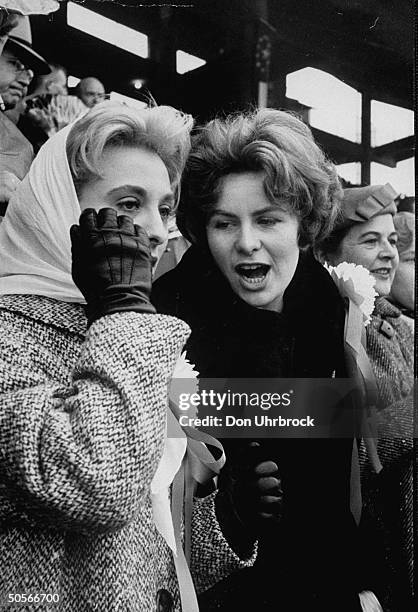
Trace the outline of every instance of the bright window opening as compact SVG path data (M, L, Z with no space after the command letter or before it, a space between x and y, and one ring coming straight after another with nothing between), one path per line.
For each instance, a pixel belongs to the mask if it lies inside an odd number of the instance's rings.
M361 181L361 164L358 162L353 162L347 163L337 165L337 172L340 177L354 185L359 185Z
M389 182L397 192L402 193L408 196L414 196L415 192L415 183L414 158L411 158L398 162L395 168L390 168L381 164L373 162L371 164L371 184L384 184Z
M176 55L176 67L177 73L182 74L186 73L202 66L206 64L206 61L196 56L192 55L180 50L177 50Z
M144 58L148 58L148 36L124 25L103 16L98 13L85 8L73 2L69 2L67 9L67 24L92 36L93 36L140 57Z
M146 108L147 104L144 102L130 97L119 93L114 91L110 92L110 101L117 101L125 104L128 106L136 108Z
M412 110L373 100L371 102L371 146L376 147L414 134L414 113Z
M73 88L77 86L80 81L80 78L70 75L69 75L67 79L67 85L69 88Z
M361 142L361 94L356 90L335 77L323 71L308 67L287 75L286 85L287 83L286 96L312 108L310 112L310 125L324 131L357 143Z

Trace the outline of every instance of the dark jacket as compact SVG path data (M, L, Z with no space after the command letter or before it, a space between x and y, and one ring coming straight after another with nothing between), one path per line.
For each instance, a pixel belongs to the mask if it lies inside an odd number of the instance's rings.
M346 376L343 337L345 312L343 302L327 271L308 254L302 254L295 275L285 293L283 310L280 314L250 306L233 293L225 279L215 266L211 257L193 247L184 255L178 267L159 279L154 286L153 300L159 312L172 314L186 321L193 330L187 345L187 355L202 377L324 378ZM284 494L284 514L280 525L271 528L261 540L257 567L242 578L241 582L218 596L224 605L215 609L263 610L328 611L358 610L356 593L360 590L354 557L356 530L349 508L350 475L352 440L276 439L262 442L267 456L278 463ZM239 455L239 444L223 440L230 467ZM230 589L233 599L226 603Z

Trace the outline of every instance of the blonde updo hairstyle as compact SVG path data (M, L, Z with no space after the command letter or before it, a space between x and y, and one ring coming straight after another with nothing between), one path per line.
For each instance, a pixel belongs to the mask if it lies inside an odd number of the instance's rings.
M310 129L297 117L287 112L271 109L260 109L213 120L201 129L193 140L192 148L183 177L182 196L178 212L178 227L191 242L207 247L206 236L206 227L210 214L220 195L220 184L222 177L233 173L260 172L264 173L264 191L271 204L286 202L289 208L299 219L299 247L308 247L328 234L333 226L342 192L334 165L330 163L314 140Z
M193 118L169 106L155 106L142 109L132 108L120 103L106 101L97 105L74 124L67 138L66 152L76 192L79 194L84 184L95 178L100 178L100 162L105 149L111 147L140 147L156 153L166 166L173 190L178 200L181 175L190 149L190 133L193 123Z

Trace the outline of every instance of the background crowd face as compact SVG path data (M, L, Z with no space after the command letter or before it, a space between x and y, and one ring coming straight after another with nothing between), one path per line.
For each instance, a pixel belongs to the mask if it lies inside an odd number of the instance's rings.
M15 107L26 96L28 87L33 77L33 73L30 69L26 68L14 54L5 49L0 57L0 92L7 109Z
M11 51L5 48L0 56L0 94L4 94L13 85L15 85L17 89L27 87L33 78L33 72L21 63L18 57Z
M350 228L341 242L338 252L333 257L331 262L334 266L344 261L361 265L370 271L376 280L375 289L380 296L386 296L390 293L391 287L399 261L399 257L397 249L397 234L394 226L392 214L384 214L375 217L364 223L356 223Z
M415 238L414 238L409 248L399 254L399 264L391 288L391 297L398 305L411 311L414 311L415 297Z
M59 69L54 69L48 74L43 76L43 92L40 93L46 93L54 95L65 95L68 93L67 86L67 78L66 74L63 69L57 68Z
M283 304L283 295L295 273L300 253L298 241L299 220L286 206L271 202L266 196L263 185L264 173L250 172L226 175L220 182L220 196L212 212L207 225L207 238L210 251L217 265L228 281L232 289L239 297L252 306L279 312Z
M103 84L98 80L92 77L87 77L80 82L78 90L79 90L79 97L88 108L91 108L100 102L104 100L105 94L105 90Z
M118 214L129 216L134 223L142 227L147 233L150 240L152 262L154 270L166 246L168 238L168 224L174 213L174 197L171 187L167 169L160 157L155 153L143 148L133 147L107 147L104 151L99 168L101 177L92 179L82 186L79 193L80 209L93 208L98 211L105 206L116 210Z

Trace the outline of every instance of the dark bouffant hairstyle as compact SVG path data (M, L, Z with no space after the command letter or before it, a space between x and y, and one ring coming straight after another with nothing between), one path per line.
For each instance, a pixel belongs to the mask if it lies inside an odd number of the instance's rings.
M310 129L297 117L287 112L271 109L260 109L213 120L199 130L192 143L192 150L187 162L182 185L182 196L178 213L178 227L192 243L207 247L206 226L208 218L220 195L220 184L222 177L232 173L259 172L264 173L264 187L267 198L273 203L287 201L290 210L294 212L300 220L299 243L301 247L306 247L325 237L331 230L338 211L337 204L343 195L334 165L329 161L314 140Z

